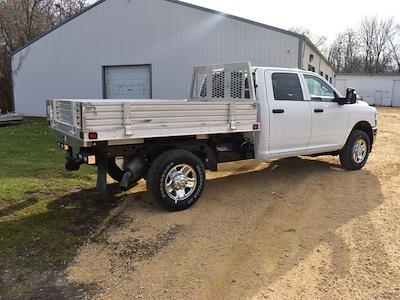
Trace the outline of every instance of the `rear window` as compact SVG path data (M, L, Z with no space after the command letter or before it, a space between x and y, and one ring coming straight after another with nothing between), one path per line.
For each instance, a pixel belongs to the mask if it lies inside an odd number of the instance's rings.
M300 101L304 100L304 99L300 83L299 78L297 74L289 73L272 73L272 79L274 95L275 100L281 100Z

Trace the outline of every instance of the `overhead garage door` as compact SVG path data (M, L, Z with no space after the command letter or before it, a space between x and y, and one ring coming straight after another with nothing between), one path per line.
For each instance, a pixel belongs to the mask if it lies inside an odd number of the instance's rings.
M400 81L395 79L393 89L392 102L392 106L400 107Z
M108 99L151 99L151 74L150 65L142 65L140 66L110 66L104 68L105 96Z

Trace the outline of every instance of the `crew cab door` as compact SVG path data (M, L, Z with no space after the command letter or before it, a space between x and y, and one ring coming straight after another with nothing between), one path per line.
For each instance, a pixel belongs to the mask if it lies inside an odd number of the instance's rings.
M304 88L297 72L283 71L266 71L267 93L269 116L269 153L272 158L284 157L288 155L297 155L306 152L311 132L311 114L308 101L305 101L304 92Z
M307 100L309 100L312 117L312 129L311 136L308 148L311 152L330 151L337 150L345 143L348 124L348 112L345 105L340 105L334 100L337 98L334 89L325 81L321 78L317 76L309 74L303 74L304 80L307 87Z

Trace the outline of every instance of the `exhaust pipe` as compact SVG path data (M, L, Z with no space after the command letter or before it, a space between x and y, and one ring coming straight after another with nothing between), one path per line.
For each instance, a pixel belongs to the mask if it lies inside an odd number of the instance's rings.
M126 164L125 165L125 172L119 186L121 190L126 191L130 188L130 184L137 181L138 180L144 175L147 169L147 163L145 159L141 156L136 156L136 157Z

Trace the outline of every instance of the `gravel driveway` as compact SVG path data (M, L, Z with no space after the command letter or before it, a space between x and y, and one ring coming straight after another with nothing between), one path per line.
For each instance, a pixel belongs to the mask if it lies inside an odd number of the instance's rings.
M400 109L385 108L379 110L379 136L369 161L363 170L354 172L342 170L337 157L301 158L281 160L270 163L241 162L222 165L218 173L209 173L206 188L200 201L191 209L177 213L168 213L152 201L145 191L145 185L142 181L114 211L115 217L108 224L99 241L89 243L81 249L73 264L66 270L69 284L96 287L96 292L90 296L99 299L288 299L298 298L313 299L365 299L369 298L400 299Z

